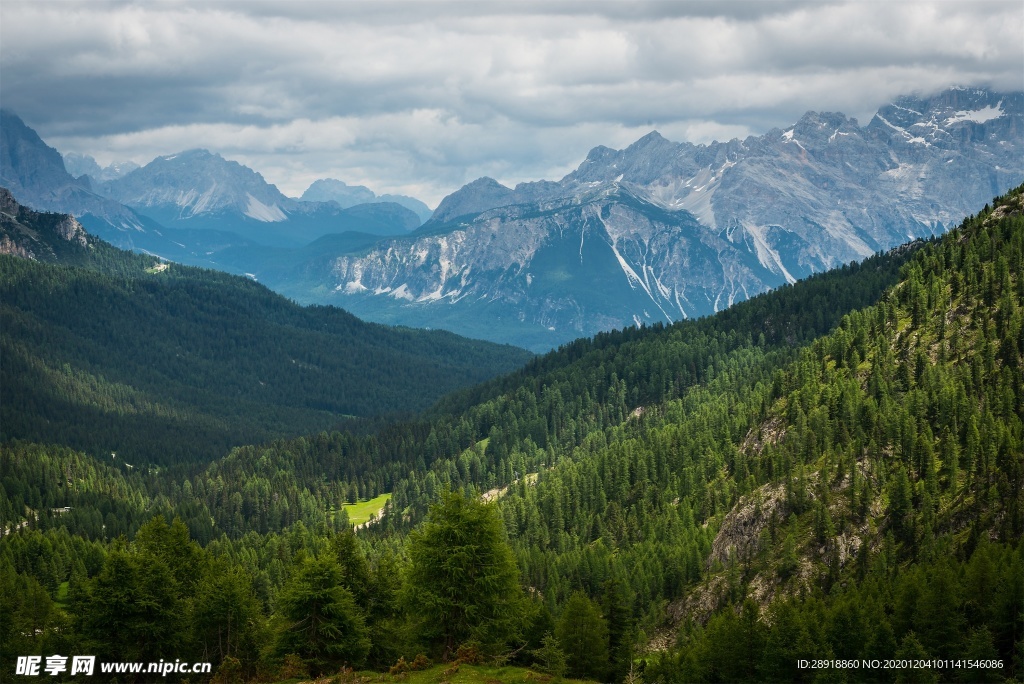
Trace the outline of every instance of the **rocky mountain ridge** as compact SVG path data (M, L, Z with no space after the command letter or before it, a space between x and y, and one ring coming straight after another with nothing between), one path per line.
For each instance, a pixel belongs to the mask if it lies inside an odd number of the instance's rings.
M63 157L65 168L69 174L79 179L83 176L89 176L90 182L104 182L113 180L139 168L139 165L131 161L119 162L112 163L105 167L100 167L98 162L92 156L76 153L65 153Z
M465 334L501 335L537 350L611 327L705 315L765 290L892 247L913 238L939 234L992 197L1024 179L1024 94L954 88L929 98L903 97L882 108L864 128L843 114L808 112L795 125L745 139L707 145L670 142L654 131L623 150L595 147L578 168L557 182L541 181L508 188L488 177L472 182L443 200L430 221L408 237L383 241L369 250L336 256L330 269L300 283L280 283L299 299L336 303L370 319L415 325L430 321ZM586 254L587 236L596 251Z
M356 229L376 235L399 235L416 227L422 222L413 211L392 202L364 203L343 207L334 201L316 202L297 200L287 197L255 171L241 164L204 149L196 149L157 158L143 167L99 186L100 192L171 228L229 231L268 246L283 247L300 247L324 235Z
M79 222L72 217L66 215L38 213L20 205L6 188L0 187L0 254L9 254L33 260L57 261L59 254L70 248L86 248L89 244L89 236Z

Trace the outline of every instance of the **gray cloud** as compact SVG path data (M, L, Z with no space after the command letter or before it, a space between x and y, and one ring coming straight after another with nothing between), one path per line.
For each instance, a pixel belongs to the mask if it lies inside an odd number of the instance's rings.
M1020 2L528 2L506 3L442 2L137 3L5 0L0 7L0 103L18 113L58 150L90 153L103 163L126 158L144 164L155 156L202 145L250 165L295 196L315 178L331 176L384 191L414 193L432 204L464 182L487 173L506 183L559 176L576 165L594 145L624 146L656 125L667 137L701 142L761 132L793 122L807 109L838 111L863 118L897 94L935 91L952 84L987 85L1013 90L1024 88L1024 52L1018 35L1024 11Z

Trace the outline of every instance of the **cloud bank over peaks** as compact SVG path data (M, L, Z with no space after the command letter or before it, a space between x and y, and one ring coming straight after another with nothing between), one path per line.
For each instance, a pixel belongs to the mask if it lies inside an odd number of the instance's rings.
M596 144L622 147L655 127L670 139L706 142L760 133L795 122L807 109L846 112L865 124L877 108L900 94L934 92L956 83L1019 90L1024 50L1018 37L1024 9L1020 2L922 3L797 2L499 3L431 2L323 3L152 3L5 0L0 7L0 92L3 102L61 151L93 155L101 166L126 159L142 164L174 150L205 146L257 169L289 195L297 195L317 178L332 177L385 192L415 195L432 204L468 180L487 174L507 184L564 175Z

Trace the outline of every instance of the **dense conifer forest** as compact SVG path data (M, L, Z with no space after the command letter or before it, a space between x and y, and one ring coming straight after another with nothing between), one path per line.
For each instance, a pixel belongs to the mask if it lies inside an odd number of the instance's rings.
M39 254L39 261L0 254L0 385L0 439L20 438L69 445L100 458L114 453L131 464L205 463L222 456L233 446L337 428L349 417L364 418L423 410L445 393L516 368L532 356L523 350L464 339L442 331L419 331L365 323L334 307L299 307L249 279L173 264L119 250L91 236L80 245L53 234L60 215L35 213L15 204L0 214L0 239L20 239Z
M354 431L320 431L223 449L220 457L168 472L157 457L130 469L119 459L98 459L62 433L9 432L0 454L0 671L10 673L16 654L93 653L104 660L208 659L218 681L262 681L337 673L342 667L402 674L414 663L515 664L553 675L601 681L1020 681L1024 672L1024 186L999 199L947 234L762 295L708 319L613 332L567 345L511 374L450 394L418 417ZM115 301L126 291L155 292L145 281L55 267L39 286L26 286L37 265L4 260L4 341L16 350L12 326L24 317L7 297L46 297L47 287ZM390 492L382 517L353 532L344 505ZM934 661L923 668L801 668L800 661L882 661ZM335 401L314 382L300 392L282 380L282 395L295 401ZM18 336L75 317L68 311L20 326ZM147 295L169 308L192 284ZM39 336L31 357L49 361L51 352ZM174 407L175 386L149 394ZM55 385L39 376L32 397ZM44 414L24 409L25 424Z

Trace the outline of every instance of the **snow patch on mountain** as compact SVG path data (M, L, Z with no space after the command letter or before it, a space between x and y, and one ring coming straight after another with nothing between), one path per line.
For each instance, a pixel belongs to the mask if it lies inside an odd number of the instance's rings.
M599 212L598 217L600 221L604 226L606 231L611 239L610 244L611 249L626 276L631 288L635 289L634 282L640 286L651 300L658 308L670 323L674 320L664 310L658 300L654 295L648 278L650 270L646 262L640 267L645 277L641 278L629 264L618 249L616 236L615 235L616 231L610 228L608 223Z
M764 227L759 226L749 223L744 223L743 227L753 240L756 252L756 256L761 264L773 272L781 274L790 284L795 283L797 279L786 269L777 250L771 248L765 239L764 234Z
M407 284L403 283L389 293L391 297L408 301L414 301L415 297L410 293Z
M246 193L248 199L248 203L244 214L252 218L264 222L278 222L287 220L287 216L284 213L276 204L268 205L261 202L250 193Z
M1003 101L1001 100L994 106L990 105L980 109L968 111L966 110L958 111L952 116L945 120L946 126L963 121L971 121L977 123L984 123L1003 116Z

